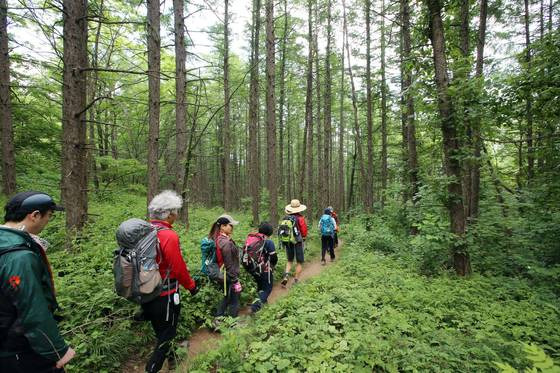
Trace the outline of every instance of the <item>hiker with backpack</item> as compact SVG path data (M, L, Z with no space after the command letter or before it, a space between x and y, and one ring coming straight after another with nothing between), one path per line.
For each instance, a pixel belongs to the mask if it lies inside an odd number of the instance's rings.
M179 237L173 229L173 224L178 217L179 211L182 206L182 199L175 191L167 190L155 196L148 206L151 228L151 234L156 233L155 243L158 248L155 261L158 265L158 271L162 281L161 286L154 299L140 304L145 318L151 322L157 339L156 345L151 356L146 365L146 372L158 372L167 358L170 365L174 364L174 355L171 350L171 342L176 335L181 306L179 288L180 284L194 296L199 290L195 282L191 277L181 252ZM132 237L140 246L150 235L142 237ZM117 239L121 244L124 232L119 229ZM134 230L127 235L134 236Z
M259 226L258 233L250 233L247 237L243 251L242 259L242 263L247 272L251 274L257 285L257 293L258 297L251 305L251 313L257 313L267 301L273 287L273 271L278 261L274 243L270 238L273 233L273 228L271 224L267 222L262 222Z
M337 214L334 210L332 206L328 206L327 208L331 210L331 215L334 219L336 224L336 226L334 234L334 248L337 248L339 243L338 236L338 234L340 230L340 224L339 219Z
M299 277L302 270L302 265L304 261L304 241L307 236L307 226L305 218L300 214L308 208L297 199L293 199L285 208L286 216L279 222L278 233L279 240L286 249L287 261L284 274L281 283L284 288L287 285L294 259L296 260L296 266L294 280L295 285L299 282Z
M5 223L0 228L0 368L1 372L22 373L32 372L47 373L62 373L66 364L74 357L75 351L67 345L60 333L54 313L58 306L56 299L53 275L46 253L48 242L37 236L54 217L54 211L63 211L62 207L56 205L52 198L44 193L30 191L16 194L5 206Z
M217 235L215 239L216 247L221 256L223 264L224 297L218 307L216 317L227 316L238 317L240 294L242 290L242 286L239 281L240 265L239 250L231 236L233 232L233 227L239 223L230 216L224 214L219 217L214 224L217 226Z
M319 221L318 227L321 234L321 241L322 245L321 254L321 264L324 265L326 264L325 257L326 252L329 252L331 262L333 262L335 258L334 247L334 238L336 230L337 225L335 220L332 216L332 209L329 207L324 210L324 213L321 217Z

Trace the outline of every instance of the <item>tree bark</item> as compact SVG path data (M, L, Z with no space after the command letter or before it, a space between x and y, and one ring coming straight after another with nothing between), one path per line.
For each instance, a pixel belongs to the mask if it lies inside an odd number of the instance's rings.
M267 179L270 198L269 209L269 217L270 221L273 226L278 223L277 199L277 179L276 156L276 133L275 122L276 118L275 97L275 46L274 23L274 4L273 0L266 0L266 42L267 52L266 61L267 89L266 97L267 117Z
M280 67L280 85L279 120L279 168L279 176L280 196L285 197L287 187L286 183L284 170L285 168L284 151L285 147L284 143L285 129L284 111L285 101L285 86L286 56L288 29L288 21L287 0L284 0L284 23L282 41L282 47Z
M16 178L15 159L14 138L12 118L10 84L10 75L9 54L7 24L7 0L0 0L0 131L2 154L2 160L1 164L2 170L2 191L6 196L10 196L16 192Z
M529 182L533 179L534 173L534 159L533 136L533 125L532 102L532 91L530 86L528 86L526 94L526 118L527 124L526 133L527 155L527 181ZM529 28L530 24L529 5L529 0L524 0L525 12L524 16L525 24L525 39L526 55L525 60L527 65L526 68L529 74L531 71L531 51L530 32Z
M253 21L251 47L251 62L250 85L249 110L249 173L251 182L249 183L250 193L252 197L252 223L255 227L259 222L260 186L259 167L259 156L257 139L258 135L258 119L259 97L258 91L259 83L259 45L260 23L260 16L261 0L253 0Z
M344 154L344 142L345 120L344 109L345 87L344 79L345 73L344 43L344 38L343 36L341 51L341 74L340 97L340 115L338 132L339 130L338 167L338 186L336 196L336 208L342 211L346 211L345 192L345 185Z
M222 141L223 145L222 150L222 182L223 206L225 211L230 211L232 206L231 196L230 175L230 139L231 135L230 126L230 107L229 72L229 0L225 0L224 21L224 48L223 65L224 91L224 121L222 129Z
M364 163L363 151L361 141L360 128L358 118L357 98L354 81L350 56L350 52L348 36L348 31L346 15L346 7L345 0L343 0L343 34L346 41L346 51L348 62L348 69L351 85L352 101L353 111L354 133L355 149L358 159L360 175L364 185L367 185L367 175ZM353 168L352 173L350 194L353 192L354 180L354 170ZM370 211L371 207L368 208L367 202L368 204L367 192L364 199L366 210ZM350 208L352 199L351 196L349 198L348 208ZM355 162L353 167L355 167Z
M183 209L188 209L187 185L184 185L185 173L185 166L187 146L186 105L186 56L184 13L184 0L173 0L174 20L175 67L175 93L176 97L175 114L176 137L175 158L175 174L174 178L176 191L182 196L183 202ZM188 225L188 221L184 221L183 218L189 215L184 213L180 216L183 223Z
M148 187L147 194L148 204L158 192L159 186L158 154L159 150L159 129L160 107L160 8L160 4L159 0L147 0L147 10L148 64L149 76L148 80L149 92L148 100L149 104L148 112L149 120L148 149Z
M429 19L430 37L432 42L435 77L438 99L438 104L443 140L445 171L449 179L447 187L448 195L446 204L450 217L451 232L455 234L457 240L453 245L452 250L455 269L458 275L465 276L471 273L470 260L465 239L465 231L466 225L461 178L461 165L459 159L460 148L454 115L454 110L449 91L449 83L445 47L444 30L441 15L441 5L439 0L426 0L429 11Z
M310 204L313 200L313 147L314 143L313 138L313 91L313 49L314 51L312 20L313 20L312 11L313 0L308 0L308 49L307 72L306 92L305 115L306 139L304 139L304 145L302 151L302 160L305 159L305 163L307 179L302 174L302 186L306 185L306 203Z
M325 186L325 199L327 205L333 205L332 196L333 173L332 154L332 129L331 125L332 117L332 111L331 107L332 99L332 89L331 66L330 62L331 54L332 29L331 20L332 16L331 13L332 1L328 0L327 7L327 42L325 54L325 76L324 109L324 167L325 173L323 182Z
M372 95L371 68L371 0L365 0L366 37L366 96L367 114L366 118L367 140L367 160L366 177L363 181L365 194L365 206L367 212L371 212L373 207L373 181L374 167L373 144L373 99ZM358 135L358 142L360 142L360 138Z
M386 64L385 57L386 51L385 28L385 1L381 0L381 16L380 14L381 21L381 138L382 142L381 147L381 206L384 207L385 203L385 195L387 187L388 175L388 165L387 142L388 131L387 126L387 96L386 73Z
M87 196L88 188L87 153L86 94L87 90L85 69L88 65L87 54L87 0L63 0L63 49L63 61L64 65L63 78L62 133L61 197L67 205L66 214L66 227L68 232L73 235L82 229L87 220L88 203Z
M474 119L472 128L474 157L471 170L471 193L469 201L470 205L469 210L471 220L476 220L479 215L480 185L481 151L482 144L481 135L481 117L477 114ZM481 89L483 89L484 75L483 77L484 54L487 13L487 0L481 0L480 9L478 35L477 37L476 56L475 79L479 80Z

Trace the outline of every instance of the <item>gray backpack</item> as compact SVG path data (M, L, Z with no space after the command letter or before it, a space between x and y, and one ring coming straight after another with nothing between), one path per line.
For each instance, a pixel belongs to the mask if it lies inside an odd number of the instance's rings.
M163 283L156 258L160 250L157 233L160 228L140 219L134 218L125 221L120 225L116 233L116 239L119 247L114 252L113 270L115 282L115 288L118 295L139 304L146 303L158 297L162 291Z

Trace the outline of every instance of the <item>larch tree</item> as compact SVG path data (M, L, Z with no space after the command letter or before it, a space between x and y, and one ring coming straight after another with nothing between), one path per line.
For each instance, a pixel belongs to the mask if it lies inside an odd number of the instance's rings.
M371 49L371 0L365 0L365 6L366 40L366 103L367 109L366 120L367 142L367 154L366 177L363 181L364 185L365 201L365 205L366 211L371 212L373 205L373 178L374 172L373 127L373 97L372 92Z
M230 73L229 58L229 0L224 0L224 40L223 63L223 73L224 105L224 116L223 125L221 130L222 136L222 183L223 205L225 211L230 211L232 206L231 196L230 175L230 140L231 136L230 129L230 112L231 114L230 101L229 74Z
M148 204L158 192L159 186L158 154L159 150L159 131L160 109L160 46L161 42L160 37L160 4L159 0L147 0L147 36L148 58L148 85L149 89L148 98L148 118L149 123L148 146L148 157L147 161L148 167L148 187L147 194Z
M260 160L257 141L258 139L259 127L258 123L259 115L259 95L258 91L259 85L259 42L261 19L260 14L261 0L253 0L253 8L251 38L251 54L249 104L249 149L248 153L249 161L249 179L252 181L249 183L250 193L252 200L252 221L253 225L259 224L260 187L259 166Z
M331 65L330 61L331 55L332 29L332 10L332 1L328 0L327 7L327 30L326 37L327 39L325 55L325 75L324 84L325 88L324 97L324 153L323 157L324 167L324 178L323 180L326 204L333 205L332 196L333 173L332 158L332 108L332 88Z
M457 237L451 247L455 271L462 277L471 273L470 259L465 239L466 223L463 200L461 163L459 157L461 149L459 143L453 104L449 90L449 81L445 45L444 28L441 15L441 5L439 0L425 0L428 7L430 37L432 44L435 74L434 76L438 99L438 108L443 140L444 161L445 173L448 178L447 185L447 198L446 205L450 219L451 232Z
M388 134L387 121L387 93L388 89L386 81L386 41L385 18L385 2L382 0L381 3L380 22L381 22L380 28L381 38L380 50L381 85L381 200L382 208L385 204L385 194L387 189L388 175L388 164L387 141Z
M88 210L87 134L86 113L87 109L86 100L87 87L86 80L86 70L88 66L87 43L88 30L87 25L87 0L64 0L63 5L63 93L62 116L62 154L61 177L61 198L66 207L66 229L73 234L81 230L86 222Z
M188 225L188 204L187 185L184 185L185 173L185 166L187 147L187 133L186 116L187 112L186 99L186 57L185 34L184 11L184 0L173 0L174 20L175 67L175 97L176 95L175 112L176 145L175 152L175 190L182 196L183 202L183 207L181 213L181 220Z
M1 164L2 170L2 192L7 196L14 194L16 190L16 179L15 158L14 139L11 102L10 77L10 67L8 39L7 0L0 0L0 131L2 151L2 160Z
M266 0L266 75L267 79L266 90L266 101L267 115L266 113L267 129L267 186L269 190L270 201L269 206L269 219L272 224L276 225L278 221L277 200L278 200L277 185L276 150L276 128L275 124L276 116L275 87L275 44L274 21L274 4L273 0Z

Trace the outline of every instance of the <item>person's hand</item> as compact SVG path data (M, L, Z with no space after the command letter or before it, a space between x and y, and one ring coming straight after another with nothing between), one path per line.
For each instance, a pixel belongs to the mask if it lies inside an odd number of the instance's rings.
M199 283L197 283L194 288L189 290L189 291L191 295L191 296L195 296L199 291L200 290L200 286L197 284Z
M59 369L63 367L75 356L75 352L72 348L68 348L67 352L65 354L60 360L56 362L56 368Z
M237 282L233 284L232 288L234 292L239 293L242 291L242 286L240 282L238 280Z

